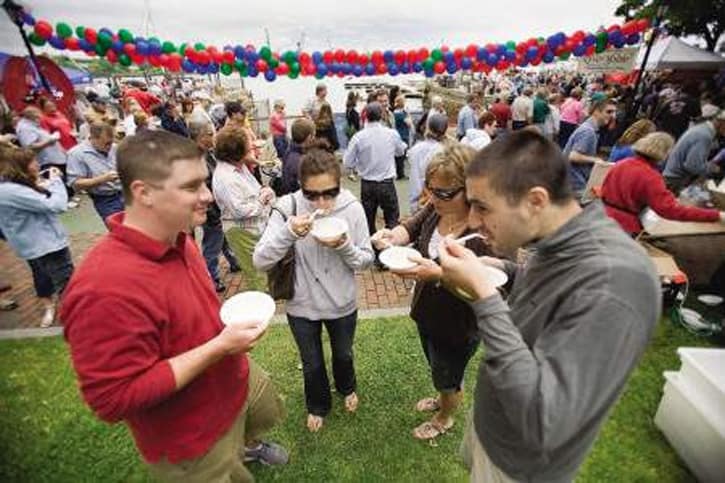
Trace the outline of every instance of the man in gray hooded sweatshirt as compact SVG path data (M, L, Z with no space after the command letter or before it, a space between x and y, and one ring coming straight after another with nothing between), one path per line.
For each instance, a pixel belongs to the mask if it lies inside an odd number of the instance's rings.
M557 146L536 132L519 131L481 150L468 169L466 187L471 208L470 224L486 232L496 252L513 258L519 247L530 249L527 261L521 266L495 259L483 261L505 270L514 281L509 298L505 302L487 278L483 265L471 252L451 240L443 240L439 251L445 282L476 295L473 304L485 353L478 375L472 421L462 449L473 481L571 482L595 440L600 427L644 351L660 314L661 296L655 269L643 249L606 216L598 201L582 209L574 199L567 178L568 165Z

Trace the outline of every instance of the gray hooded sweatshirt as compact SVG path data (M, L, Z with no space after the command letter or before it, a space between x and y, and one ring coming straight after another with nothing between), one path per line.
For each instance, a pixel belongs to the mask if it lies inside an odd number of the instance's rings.
M535 251L524 266L518 266L509 298L505 303L498 294L475 302L472 307L477 316L485 357L480 366L474 401L474 421L477 434L490 459L510 477L527 482L570 482L595 441L601 425L621 392L630 373L644 352L660 314L661 296L659 281L652 263L643 249L605 215L600 203L596 201L554 233L534 245Z
M365 214L361 204L349 190L342 190L335 200L335 204L329 216L346 219L349 227L348 241L338 249L324 247L310 235L304 238L296 237L278 210L289 216L293 213L291 196L295 196L297 215L312 213L315 208L299 191L280 198L263 234L254 251L253 262L257 270L267 271L280 261L291 247L295 246L295 273L294 296L292 300L287 301L286 310L289 315L314 320L325 320L341 318L354 312L357 307L357 292L355 272L363 270L370 266L374 260Z

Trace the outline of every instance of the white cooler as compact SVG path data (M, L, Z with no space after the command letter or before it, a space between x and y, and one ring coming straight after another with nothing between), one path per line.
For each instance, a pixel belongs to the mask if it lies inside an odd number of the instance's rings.
M706 483L725 482L725 350L715 349L681 348L677 350L682 362L681 372L664 372L666 380L663 397L655 416L655 423L686 464L699 480Z

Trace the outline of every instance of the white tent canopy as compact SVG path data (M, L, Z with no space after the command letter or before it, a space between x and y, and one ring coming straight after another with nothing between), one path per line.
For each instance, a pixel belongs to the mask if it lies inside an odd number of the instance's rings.
M725 67L725 57L715 53L690 45L676 37L670 36L656 41L651 50L645 69L648 70L660 69L699 70L716 70ZM639 53L635 65L637 69L640 66L644 57L646 49L644 44Z

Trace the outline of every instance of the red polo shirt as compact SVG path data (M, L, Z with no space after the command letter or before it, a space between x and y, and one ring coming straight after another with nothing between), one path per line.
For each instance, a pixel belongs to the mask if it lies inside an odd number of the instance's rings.
M202 345L218 334L223 327L219 317L220 304L204 262L194 241L182 232L174 246L159 242L123 224L123 212L108 218L110 233L91 249L72 278L64 294L61 317L84 399L100 418L109 422L125 420L131 429L141 454L148 462L156 462L163 456L173 463L203 455L231 426L245 402L248 388L248 361L245 354L227 356L209 368L183 389L176 391L175 380L168 359Z

